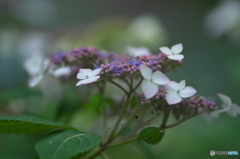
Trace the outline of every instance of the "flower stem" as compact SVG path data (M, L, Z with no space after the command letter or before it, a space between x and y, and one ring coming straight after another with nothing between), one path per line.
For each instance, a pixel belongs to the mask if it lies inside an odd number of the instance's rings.
M133 138L123 141L117 142L110 145L109 144L109 148L112 147L120 146L126 144L134 142L138 140L137 138Z
M171 112L172 108L172 106L171 106L165 111L162 123L160 127L158 128L163 129L165 128L165 127Z
M108 79L109 82L115 85L121 89L124 93L128 94L129 93L125 90L127 89L125 89L120 85L114 81L110 79L109 81Z
M165 129L174 127L180 124L189 119L193 117L201 114L205 112L200 112L202 113L196 113L184 118L181 120L173 124L169 125L165 125L163 128Z
M117 121L110 135L109 136L109 140L113 140L111 139L113 138L116 131L119 126L119 125L123 118L125 113L126 113L128 107L130 102L131 94L128 94L127 96L127 100L125 106L123 107L123 111L121 115L120 113L120 116Z

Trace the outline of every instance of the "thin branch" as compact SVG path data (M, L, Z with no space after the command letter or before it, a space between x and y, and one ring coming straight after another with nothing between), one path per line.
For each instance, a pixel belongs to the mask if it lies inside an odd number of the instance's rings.
M124 93L128 94L128 92L120 85L114 81L110 79L109 81L108 79L109 82L115 85L121 89Z
M109 159L109 157L102 152L100 152L100 155L105 159Z
M135 92L138 87L139 87L143 80L143 78L141 78L139 82L132 90L132 92Z
M199 113L193 114L185 118L184 118L181 120L173 124L164 126L163 128L165 129L174 127L180 124L189 119L193 117L204 113L205 112L203 112Z
M165 127L171 112L172 108L172 106L170 106L170 108L165 111L162 123L160 127L158 128L163 129L165 128Z
M117 142L110 145L109 144L109 148L112 147L120 146L126 144L134 142L138 140L137 138L133 138L126 140Z

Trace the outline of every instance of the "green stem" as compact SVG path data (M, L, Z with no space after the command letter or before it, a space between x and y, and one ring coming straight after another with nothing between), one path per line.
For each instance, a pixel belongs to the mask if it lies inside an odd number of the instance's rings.
M108 156L103 153L100 153L101 156L105 159L109 159Z
M138 84L133 88L131 92L135 92L138 87L139 87L143 80L143 78L141 78Z
M127 140L114 143L108 146L109 148L112 147L120 146L126 144L134 142L138 140L137 138L131 138L133 139L129 139Z
M204 113L205 112L203 112L199 113L193 114L187 117L186 117L179 121L173 124L169 125L165 125L163 128L165 129L174 127L180 124L189 119L193 117Z
M137 115L137 109L129 118L128 120L124 125L114 136L114 138L118 137L130 123L131 122L133 118L131 118L135 116L136 113Z
M110 79L109 81L108 79L109 82L115 85L121 89L124 93L128 94L128 92L120 85L114 81Z
M127 96L127 100L125 106L124 106L122 114L120 114L120 116L117 121L109 137L109 140L112 140L117 129L118 129L119 125L123 118L125 113L126 113L128 107L130 102L131 94L128 94Z
M163 129L165 128L165 127L171 112L172 108L172 106L168 106L170 107L165 111L162 123L160 127L158 128Z

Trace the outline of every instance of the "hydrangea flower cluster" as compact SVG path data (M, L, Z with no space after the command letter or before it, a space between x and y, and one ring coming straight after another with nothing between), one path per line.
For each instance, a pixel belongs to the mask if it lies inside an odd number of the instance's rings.
M156 55L151 53L149 49L142 47L137 48L129 47L126 50L128 54L116 54L103 52L91 47L86 47L78 49L74 49L68 52L59 52L50 56L49 59L40 58L36 60L35 57L26 61L25 66L27 70L32 77L31 81L35 81L29 86L35 86L45 76L50 74L56 77L69 77L64 81L71 80L73 76L77 86L85 85L90 84L94 84L100 93L105 102L99 103L103 116L103 139L98 151L93 154L90 158L94 158L102 152L109 146L117 140L115 144L118 145L118 139L124 135L122 144L128 143L138 140L143 140L151 144L155 144L160 142L159 137L164 130L176 126L193 117L198 115L202 115L211 120L216 118L221 113L226 112L232 116L237 116L240 112L240 107L232 102L230 98L222 94L218 94L221 101L223 109L219 109L216 103L198 95L196 89L187 85L185 80L178 82L173 81L167 77L166 73L183 65L182 61L184 57L181 53L183 49L182 43L174 45L170 48L164 46L159 48L161 52ZM104 97L104 93L108 85L105 84L109 82L117 87L123 94L119 94L120 98L110 101L115 106L107 108L107 101L109 102L109 97ZM146 127L156 121L162 120L161 124L157 127ZM172 116L176 118L175 123L169 124L168 119ZM128 127L133 132L127 135L122 133ZM137 126L131 127L128 126L138 119ZM116 96L117 92L111 90L111 94ZM30 66L34 64L36 68ZM154 133L148 132L154 130ZM136 138L138 132L140 132Z

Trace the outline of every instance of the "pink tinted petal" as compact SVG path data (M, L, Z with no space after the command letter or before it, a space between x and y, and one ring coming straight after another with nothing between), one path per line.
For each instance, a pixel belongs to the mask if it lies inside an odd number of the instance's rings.
M158 91L158 85L155 84L148 80L144 80L141 85L141 88L145 97L148 99L153 97Z
M100 76L96 76L94 77L93 77L79 81L76 85L77 86L84 84L88 84L92 83L96 81L100 78Z
M152 81L157 84L162 85L164 85L168 83L169 81L168 77L166 75L159 71L157 71L153 73L152 77Z
M99 72L103 69L99 68L94 70L88 74L90 76L88 77L93 77L97 75L98 73L99 75Z
M193 96L197 91L192 87L188 86L186 87L182 90L180 92L180 96L183 98L187 98Z
M171 92L169 93L173 92L177 92L179 85L179 84L174 81L172 81L168 82L165 86L164 84L164 88L166 92Z
M179 95L178 93L167 93L166 96L167 103L170 105L179 103L183 100L182 99Z
M173 54L171 50L167 47L161 47L159 48L161 52L167 55L172 55Z
M143 64L141 65L140 66L140 71L142 75L145 79L150 80L152 75L152 69Z
M227 96L220 93L218 93L218 95L220 99L222 102L222 107L225 108L230 107L228 106L232 105L232 103L231 99Z
M171 55L167 56L169 59L181 61L184 57L183 55Z
M182 80L179 84L179 90L182 90L186 85L186 81L184 80Z
M183 47L181 43L177 44L171 47L171 50L174 54L178 54L182 52L183 51Z

